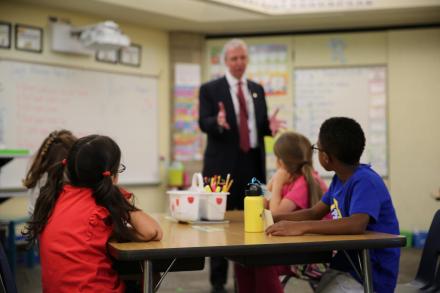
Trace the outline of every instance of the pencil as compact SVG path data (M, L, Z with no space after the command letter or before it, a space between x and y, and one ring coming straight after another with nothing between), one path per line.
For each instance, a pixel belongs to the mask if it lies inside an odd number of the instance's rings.
M230 179L230 175L228 172L226 179L225 185L227 188Z
M228 186L227 187L225 191L226 192L228 192L234 180L232 179L231 179Z

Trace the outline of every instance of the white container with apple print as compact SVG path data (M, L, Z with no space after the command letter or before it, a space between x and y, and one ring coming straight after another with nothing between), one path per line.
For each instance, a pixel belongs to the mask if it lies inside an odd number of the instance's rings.
M194 221L203 220L214 221L223 220L226 209L226 203L228 192L206 192L203 188L203 179L201 173L194 173L192 180L192 185L189 190L181 191L167 191L169 198L169 209L172 217L180 221Z
M200 194L200 216L202 220L215 221L219 221L224 220L225 213L226 209L226 203L228 192L213 192L209 193L205 192L205 193Z

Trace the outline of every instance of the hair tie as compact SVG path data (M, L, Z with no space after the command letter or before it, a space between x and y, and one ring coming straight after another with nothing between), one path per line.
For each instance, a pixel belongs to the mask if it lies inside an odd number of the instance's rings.
M54 140L58 135L58 131L52 131L54 132L50 133L49 137L53 138Z
M61 162L62 165L65 166L67 165L67 160L65 159L64 158Z
M102 172L102 175L105 176L110 176L111 174L111 172L109 171L106 171Z

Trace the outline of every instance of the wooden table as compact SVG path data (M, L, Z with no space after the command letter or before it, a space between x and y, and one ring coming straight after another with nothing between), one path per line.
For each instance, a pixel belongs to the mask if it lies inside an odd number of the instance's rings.
M372 279L369 253L369 249L393 247L404 247L407 239L403 236L380 233L368 233L361 235L313 235L282 237L267 236L263 233L244 233L243 212L233 211L226 213L227 224L205 225L194 225L178 223L167 219L165 215L155 215L163 230L164 236L161 241L121 243L109 242L109 252L115 259L123 261L144 261L144 292L153 292L152 274L154 261L173 258L178 259L201 257L223 256L246 265L265 265L328 262L333 250L359 250L361 254L362 272L365 292L373 292ZM211 232L203 231L205 229L218 229Z

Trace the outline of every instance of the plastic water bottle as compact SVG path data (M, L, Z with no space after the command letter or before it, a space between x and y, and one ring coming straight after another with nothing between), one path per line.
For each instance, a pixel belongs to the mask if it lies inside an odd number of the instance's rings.
M260 185L257 180L253 180L249 185L249 189L245 190L244 207L244 226L245 232L263 232L264 230L263 214L264 210L264 204L262 190Z

